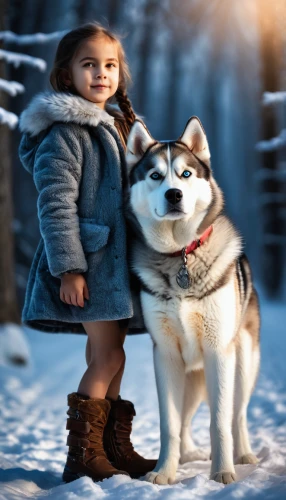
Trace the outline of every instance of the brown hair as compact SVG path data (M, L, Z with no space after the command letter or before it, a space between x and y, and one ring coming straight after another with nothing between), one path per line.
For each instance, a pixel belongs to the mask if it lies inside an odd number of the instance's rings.
M61 40L58 46L52 71L50 75L50 82L54 90L66 92L71 91L64 82L63 75L65 70L69 70L69 67L81 43L89 38L100 37L104 36L116 44L118 50L119 66L119 83L118 88L114 96L123 115L121 113L108 109L108 112L114 116L115 120L115 124L123 144L126 145L127 137L131 127L135 119L135 115L130 101L127 95L127 85L131 82L131 78L123 47L118 37L107 29L97 23L87 23L67 33Z

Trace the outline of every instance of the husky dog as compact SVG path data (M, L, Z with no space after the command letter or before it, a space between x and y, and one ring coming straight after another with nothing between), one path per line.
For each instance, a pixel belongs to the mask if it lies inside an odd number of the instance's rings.
M250 447L247 426L247 406L257 378L260 357L259 342L260 321L257 295L252 283L248 261L242 253L242 240L230 220L222 213L223 197L210 169L210 154L206 135L198 118L193 117L188 122L182 135L177 141L157 142L139 120L134 123L129 136L126 154L129 183L128 215L135 233L131 254L131 266L141 284L140 296L145 324L154 343L154 359L160 414L161 448L157 467L144 478L148 481L159 484L166 484L174 481L178 463L210 458L204 451L196 448L189 432L190 421L202 400L208 400L211 416L210 432L211 442L211 479L227 484L235 481L234 464L253 464L258 462Z

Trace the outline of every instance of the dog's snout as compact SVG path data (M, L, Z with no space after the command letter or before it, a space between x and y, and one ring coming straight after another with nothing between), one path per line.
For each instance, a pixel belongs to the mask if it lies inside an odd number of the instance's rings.
M183 194L181 190L173 188L174 189L170 189L165 192L165 197L170 204L174 205L181 201Z

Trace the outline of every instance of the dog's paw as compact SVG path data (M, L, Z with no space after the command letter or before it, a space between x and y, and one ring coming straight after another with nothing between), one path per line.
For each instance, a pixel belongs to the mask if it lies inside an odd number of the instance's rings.
M155 484L161 485L165 485L169 484L169 481L168 477L163 474L159 472L158 472L153 471L148 473L141 479L144 481L146 481Z
M255 455L251 453L243 455L239 457L235 460L236 465L237 464L257 464L259 461Z
M180 464L184 464L188 462L199 461L205 461L210 459L210 451L201 448L197 448L192 451L187 452L183 454L180 458Z
M225 484L231 484L231 483L236 481L236 477L235 473L231 472L224 471L220 471L212 475L210 479L211 479L217 482Z

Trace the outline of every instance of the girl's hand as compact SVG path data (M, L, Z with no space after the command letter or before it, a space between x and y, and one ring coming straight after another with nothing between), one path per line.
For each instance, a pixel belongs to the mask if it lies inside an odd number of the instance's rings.
M89 293L86 281L82 274L68 273L61 276L60 299L65 303L71 305L77 306L84 307L84 298L89 300Z

